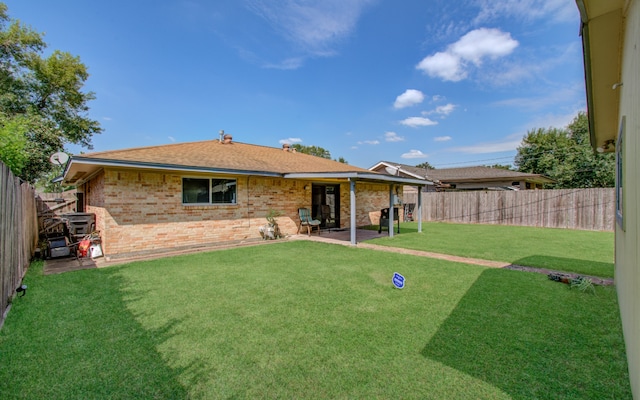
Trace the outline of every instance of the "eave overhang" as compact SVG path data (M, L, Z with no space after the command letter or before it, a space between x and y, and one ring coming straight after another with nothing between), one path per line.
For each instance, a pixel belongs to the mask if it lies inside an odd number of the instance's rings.
M66 165L64 173L64 184L69 185L80 185L95 175L100 169L111 167L117 168L174 172L215 174L241 176L281 177L287 179L294 179L346 181L351 180L404 185L420 186L431 185L431 182L421 179L408 178L368 172L324 172L302 173L286 173L218 168L208 168L204 167L129 161L104 159L73 156Z
M204 167L154 163L102 159L77 156L73 156L66 165L64 173L64 183L68 185L80 185L99 170L106 167L111 167L163 171L216 174L233 175L244 175L274 177L282 177L281 173L265 171L253 171L232 169L216 168L208 168Z
M443 179L440 181L443 183L447 183L451 184L460 183L476 183L487 182L522 181L530 182L540 184L552 183L556 182L552 179L542 175L538 176L512 176L498 177L476 178L463 178L455 179L457 178Z
M310 180L319 179L349 180L391 184L396 183L394 184L417 186L422 186L433 185L432 182L421 179L408 178L396 176L375 173L363 172L318 172L316 173L288 173L283 175L284 178L291 179L306 179Z
M581 32L583 48L585 77L591 145L595 148L601 148L607 151L613 151L613 146L607 146L610 141L615 140L618 129L618 119L620 99L620 91L622 90L621 73L625 0L576 0L581 18Z
M399 173L399 174L403 174L408 175L414 177L418 179L422 179L425 178L412 172L408 171L405 169L400 165L395 164L386 162L385 161L381 161L368 169L372 171L376 171L381 168L388 167L397 168Z

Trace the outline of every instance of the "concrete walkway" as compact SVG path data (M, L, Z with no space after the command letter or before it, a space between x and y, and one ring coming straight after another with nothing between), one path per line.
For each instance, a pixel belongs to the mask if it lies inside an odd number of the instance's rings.
M379 235L376 231L358 230L357 235L357 247L370 250L391 252L456 262L492 268L501 268L529 272L533 272L547 275L552 274L566 275L572 278L580 276L590 279L594 285L613 285L615 280L608 278L604 278L593 276L589 276L556 270L516 265L511 263L450 255L432 252L377 245L364 242L364 241L379 237L387 236L386 231ZM309 237L305 235L297 235L290 238L293 240L309 240L342 245L351 246L349 232L333 232L319 236L315 235Z

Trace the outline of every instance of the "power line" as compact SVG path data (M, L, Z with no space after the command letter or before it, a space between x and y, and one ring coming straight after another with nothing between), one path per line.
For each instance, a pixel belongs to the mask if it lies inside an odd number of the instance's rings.
M487 159L479 160L475 160L463 162L445 163L441 164L437 164L438 166L449 165L463 164L476 163L486 161L490 161L503 159L507 159L511 158L512 159L516 156L512 156L508 157L502 157Z
M578 149L556 149L536 150L532 147L540 147L533 144L533 146L528 147L536 152L532 154L527 154L527 160L533 160L541 158L546 155L550 154L553 155L559 150L561 150L560 155L567 157L567 156L580 154L582 152ZM435 170L436 169L442 166L454 165L467 164L481 164L482 162L509 159L513 159L514 161L518 154L512 156L508 156L486 159L475 160L458 162L448 163L442 163L434 165Z

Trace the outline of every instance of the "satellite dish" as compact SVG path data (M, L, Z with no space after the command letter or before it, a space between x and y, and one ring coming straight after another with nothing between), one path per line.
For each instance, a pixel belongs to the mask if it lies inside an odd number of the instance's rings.
M399 167L396 167L388 166L386 167L385 168L386 172L391 175L396 175L398 173L399 169Z
M55 165L63 165L68 161L69 157L66 153L62 152L56 152L50 156L50 162Z

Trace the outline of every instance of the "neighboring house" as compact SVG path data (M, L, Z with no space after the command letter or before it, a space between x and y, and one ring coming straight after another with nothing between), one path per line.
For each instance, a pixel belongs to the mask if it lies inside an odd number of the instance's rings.
M640 217L639 213L640 189L638 185L640 176L640 0L576 0L577 5L580 10L589 122L592 146L599 152L617 152L616 193L615 260L615 278L626 348L633 397L640 400L640 268L639 255L640 239L639 235Z
M258 228L266 223L265 217L271 209L281 212L278 221L282 234L296 234L298 227L298 208L305 207L312 210L316 219L324 209L323 224L336 229L351 228L351 241L355 246L355 227L378 223L380 209L389 206L397 185L425 185L423 180L387 176L335 161L296 152L285 145L280 149L234 142L229 134L224 139L102 152L72 156L64 170L64 184L77 186L79 197L78 211L96 213L96 229L100 231L104 255L119 256L162 251L171 248L185 248L225 242L239 242L261 238Z
M436 169L427 169L385 161L381 161L369 169L373 171L383 173L395 172L395 175L429 180L433 182L433 186L426 186L427 190L445 191L450 190L514 190L537 189L542 188L544 184L553 183L552 179L539 174L526 173L482 166Z

